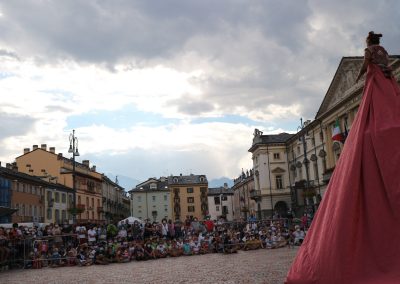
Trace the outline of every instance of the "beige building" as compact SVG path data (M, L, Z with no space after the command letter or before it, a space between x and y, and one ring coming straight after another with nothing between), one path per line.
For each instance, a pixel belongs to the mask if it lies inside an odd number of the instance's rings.
M254 178L254 174L253 170L242 172L242 173L238 178L234 179L234 184L232 188L234 194L233 199L233 219L237 221L242 220L247 220L251 216L257 216L257 203L254 197L260 195L255 191Z
M284 133L273 135L265 135L257 129L255 129L252 146L249 150L252 154L254 173L254 182L255 190L251 197L257 202L257 217L263 219L271 218L273 215L285 216L289 208L291 201L291 195L286 145L286 141L291 138L293 134Z
M28 148L24 148L24 154L16 158L16 163L19 171L34 176L46 177L55 182L72 189L73 187L73 164L72 159L66 158L61 154L56 154L54 146L47 149L47 144L42 144L40 148L34 144L32 150ZM102 215L102 175L96 171L96 166L90 167L89 160L83 160L82 163L75 162L75 181L76 195L77 221L81 223L86 222L91 222L96 223L103 222ZM67 204L71 204L71 195L67 195Z
M174 220L178 219L183 220L188 216L202 220L208 215L208 200L207 196L208 192L208 182L205 175L181 175L177 176L168 176L168 183L172 197L171 200L172 216Z
M126 193L124 188L117 183L111 180L106 176L102 175L103 182L102 183L102 207L97 210L102 214L101 219L105 220L107 224L108 223L113 222L117 222L128 217L130 214L130 202L129 198Z

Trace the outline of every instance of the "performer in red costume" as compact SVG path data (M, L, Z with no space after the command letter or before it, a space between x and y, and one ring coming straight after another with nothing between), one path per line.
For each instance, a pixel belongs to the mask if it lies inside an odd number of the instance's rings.
M287 275L286 283L319 283L323 284L372 283L400 283L400 128L400 89L392 74L386 50L379 45L382 35L370 32L366 40L368 46L365 50L364 63L357 80L367 71L362 101L343 150L322 202L309 231Z

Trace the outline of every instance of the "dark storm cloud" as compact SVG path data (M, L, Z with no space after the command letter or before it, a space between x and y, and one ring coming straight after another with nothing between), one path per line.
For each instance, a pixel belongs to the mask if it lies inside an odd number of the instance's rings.
M302 26L298 24L303 21L308 11L305 1L297 1L289 6L279 4L273 1L251 4L247 1L93 1L25 1L17 1L3 2L0 7L4 17L0 23L2 37L9 43L14 44L15 49L22 49L24 53L37 52L38 56L48 53L53 56L70 56L77 59L98 62L112 62L125 57L150 58L167 57L178 53L187 40L196 35L209 35L223 33L227 26L234 30L243 27L262 30L266 36L278 36L285 45L295 46L294 42L299 42L297 37L302 34ZM290 21L285 17L279 16L280 12L286 13L287 8L295 9L296 13L290 14Z
M0 111L0 140L12 136L21 136L27 134L32 128L33 127L36 120L31 117L18 115L9 114L1 113Z
M0 49L3 44L8 52L16 52L20 57L35 56L42 61L52 62L58 59L69 58L76 61L102 64L111 68L117 63L128 63L140 68L160 64L185 71L197 70L196 59L207 62L211 70L206 70L204 75L195 82L203 93L202 103L186 101L175 102L179 111L185 114L204 114L217 108L228 113L238 106L247 111L263 111L271 104L285 106L299 104L303 116L314 115L320 104L342 56L362 55L365 36L370 29L384 34L383 42L390 53L400 54L398 39L400 35L396 20L400 15L400 2L395 0L381 1L331 1L325 0L275 1L215 0L113 1L49 1L17 0L0 2L0 10L3 15L0 19ZM192 56L196 57L188 63L180 63L180 59Z

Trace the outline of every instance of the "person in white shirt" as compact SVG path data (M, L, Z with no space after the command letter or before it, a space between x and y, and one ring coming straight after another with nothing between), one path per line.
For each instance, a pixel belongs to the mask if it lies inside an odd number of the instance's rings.
M88 235L88 241L90 245L94 244L96 241L97 232L96 228L90 228L87 233Z

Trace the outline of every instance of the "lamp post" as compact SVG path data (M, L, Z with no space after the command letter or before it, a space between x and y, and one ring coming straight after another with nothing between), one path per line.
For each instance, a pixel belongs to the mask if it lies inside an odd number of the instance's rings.
M271 173L270 168L269 149L267 144L267 156L268 170L269 188L270 194L271 212L271 220L273 220L274 216L274 210L273 201L272 190Z
M68 152L73 154L72 155L73 166L72 170L73 186L72 185L73 193L73 215L72 213L73 220L73 224L76 224L76 192L75 173L75 157L80 155L78 149L78 139L75 135L75 130L73 130L69 137L70 145Z
M307 157L307 147L304 133L302 133L301 138L303 146L303 152L304 156L303 163L305 165L306 173L306 178L305 191L308 193L306 194L310 193L308 192L310 184L309 171L309 166L310 162L308 158ZM300 118L300 125L298 128L298 130L303 131L305 127L304 123L302 118ZM305 197L306 203L305 205L308 205L308 202L309 200L307 196Z

